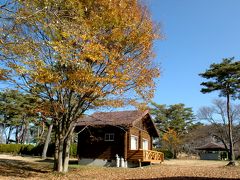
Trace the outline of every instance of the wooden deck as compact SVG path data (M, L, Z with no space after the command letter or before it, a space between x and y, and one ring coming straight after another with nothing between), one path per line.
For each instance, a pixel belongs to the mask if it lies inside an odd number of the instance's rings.
M128 153L127 159L133 161L147 162L154 163L160 163L164 161L164 154L161 152L150 150L129 150Z

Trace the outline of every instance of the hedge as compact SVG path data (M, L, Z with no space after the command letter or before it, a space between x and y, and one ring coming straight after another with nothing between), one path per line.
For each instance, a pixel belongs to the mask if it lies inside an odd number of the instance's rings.
M26 155L41 156L43 149L44 145L42 144L36 146L29 144L30 145L20 144L0 144L0 153L6 153L10 154L19 155L21 154ZM73 157L77 157L77 144L71 144L70 149L70 156ZM47 154L48 157L53 157L54 153L54 144L49 144Z
M21 154L21 150L27 145L17 144L0 144L0 153L6 153L17 154Z

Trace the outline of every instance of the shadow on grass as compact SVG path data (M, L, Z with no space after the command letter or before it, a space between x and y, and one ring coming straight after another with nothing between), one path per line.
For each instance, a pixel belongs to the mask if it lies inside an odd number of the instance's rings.
M1 159L0 160L0 176L6 176L19 177L23 178L32 177L39 173L47 173L51 171L51 169L50 165L46 164L43 165L39 163L33 163L19 160Z
M35 161L37 162L43 162L50 163L54 163L54 160L52 159L47 159L49 158L45 159ZM69 160L69 164L72 164L77 165L78 164L78 160L77 159L75 160L71 160L73 159Z
M147 179L149 178L141 179L133 179L136 180L237 180L234 178L219 178L203 177L194 177L181 176L177 177L171 177L155 178L151 178Z
M74 165L78 165L78 160L69 160L69 164Z
M49 163L54 163L54 160L52 159L47 159L49 158L45 159L36 160L36 162L40 162Z

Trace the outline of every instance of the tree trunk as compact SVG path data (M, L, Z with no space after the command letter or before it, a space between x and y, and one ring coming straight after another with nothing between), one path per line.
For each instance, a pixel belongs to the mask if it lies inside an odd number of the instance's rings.
M19 132L19 126L16 126L15 139L17 145L19 142L18 134Z
M54 170L58 172L62 172L64 173L68 172L68 168L70 152L70 148L71 140L74 129L74 127L67 127L73 129L67 129L67 128L63 130L61 122L60 124L56 123L56 128L55 134L56 142L55 147L55 151L54 160L55 158L54 165ZM68 134L63 134L66 132L68 132Z
M4 127L3 129L3 125L4 124L0 123L0 144L4 143L3 140L3 131Z
M64 141L61 139L59 142L59 144L58 149L59 147L58 152L58 163L57 166L58 164L57 171L59 172L63 172L63 153Z
M59 139L58 141L56 130L55 132L55 145L54 160L54 165L53 170L56 171L58 170L58 160L59 156L58 158L59 143Z
M4 137L5 135L5 144L6 142L7 136L6 129L6 125L7 124L3 123L3 132L2 136ZM4 138L3 139L4 141Z
M177 158L178 153L176 149L174 149L174 159L178 159Z
M23 132L24 126L22 124L20 127L20 131L18 133L18 142L22 144L23 136Z
M41 140L45 131L45 122L42 122L42 128L41 133L39 139Z
M73 129L70 129L70 133L68 135L65 140L65 152L64 156L65 154L64 164L63 171L64 173L68 172L69 161L70 151L71 141L73 136L74 128L75 127L70 127Z
M63 159L63 163L64 161L63 166L63 171L64 173L68 172L69 159L70 151L71 138L67 138L65 141L65 147L64 145L65 151Z
M235 165L235 157L233 144L232 129L232 120L230 114L230 97L231 96L227 95L227 112L228 122L228 126L229 142L229 159L230 161L228 165Z
M28 123L25 123L23 130L22 140L22 144L26 144L27 137L28 133Z
M39 144L40 133L40 129L38 125L37 127L37 140L38 140L37 144Z
M10 139L12 130L12 126L9 127L8 137L6 139L6 144L9 144L10 143Z
M41 126L38 126L37 141L37 145L41 144L43 139L43 137L45 130L45 122L42 122Z
M46 156L48 148L49 143L51 139L51 134L53 126L53 124L50 124L47 135L44 146L42 154L42 159L46 159Z

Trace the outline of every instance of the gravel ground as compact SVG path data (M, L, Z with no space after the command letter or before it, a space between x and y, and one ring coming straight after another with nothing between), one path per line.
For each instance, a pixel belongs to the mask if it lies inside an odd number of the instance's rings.
M166 180L191 180L189 179L198 180L207 180L224 179L228 180L235 179L240 179L240 167L226 167L227 161L213 161L191 160L168 160L164 161L161 165L157 165L149 166L141 168L113 168L93 167L70 165L70 169L69 173L65 174L61 174L55 173L51 171L52 164L52 160L43 161L39 158L26 157L5 155L0 155L0 179L68 179L83 179L90 180L94 179L99 180L131 179L142 179L146 180L150 179L155 180L159 179Z

